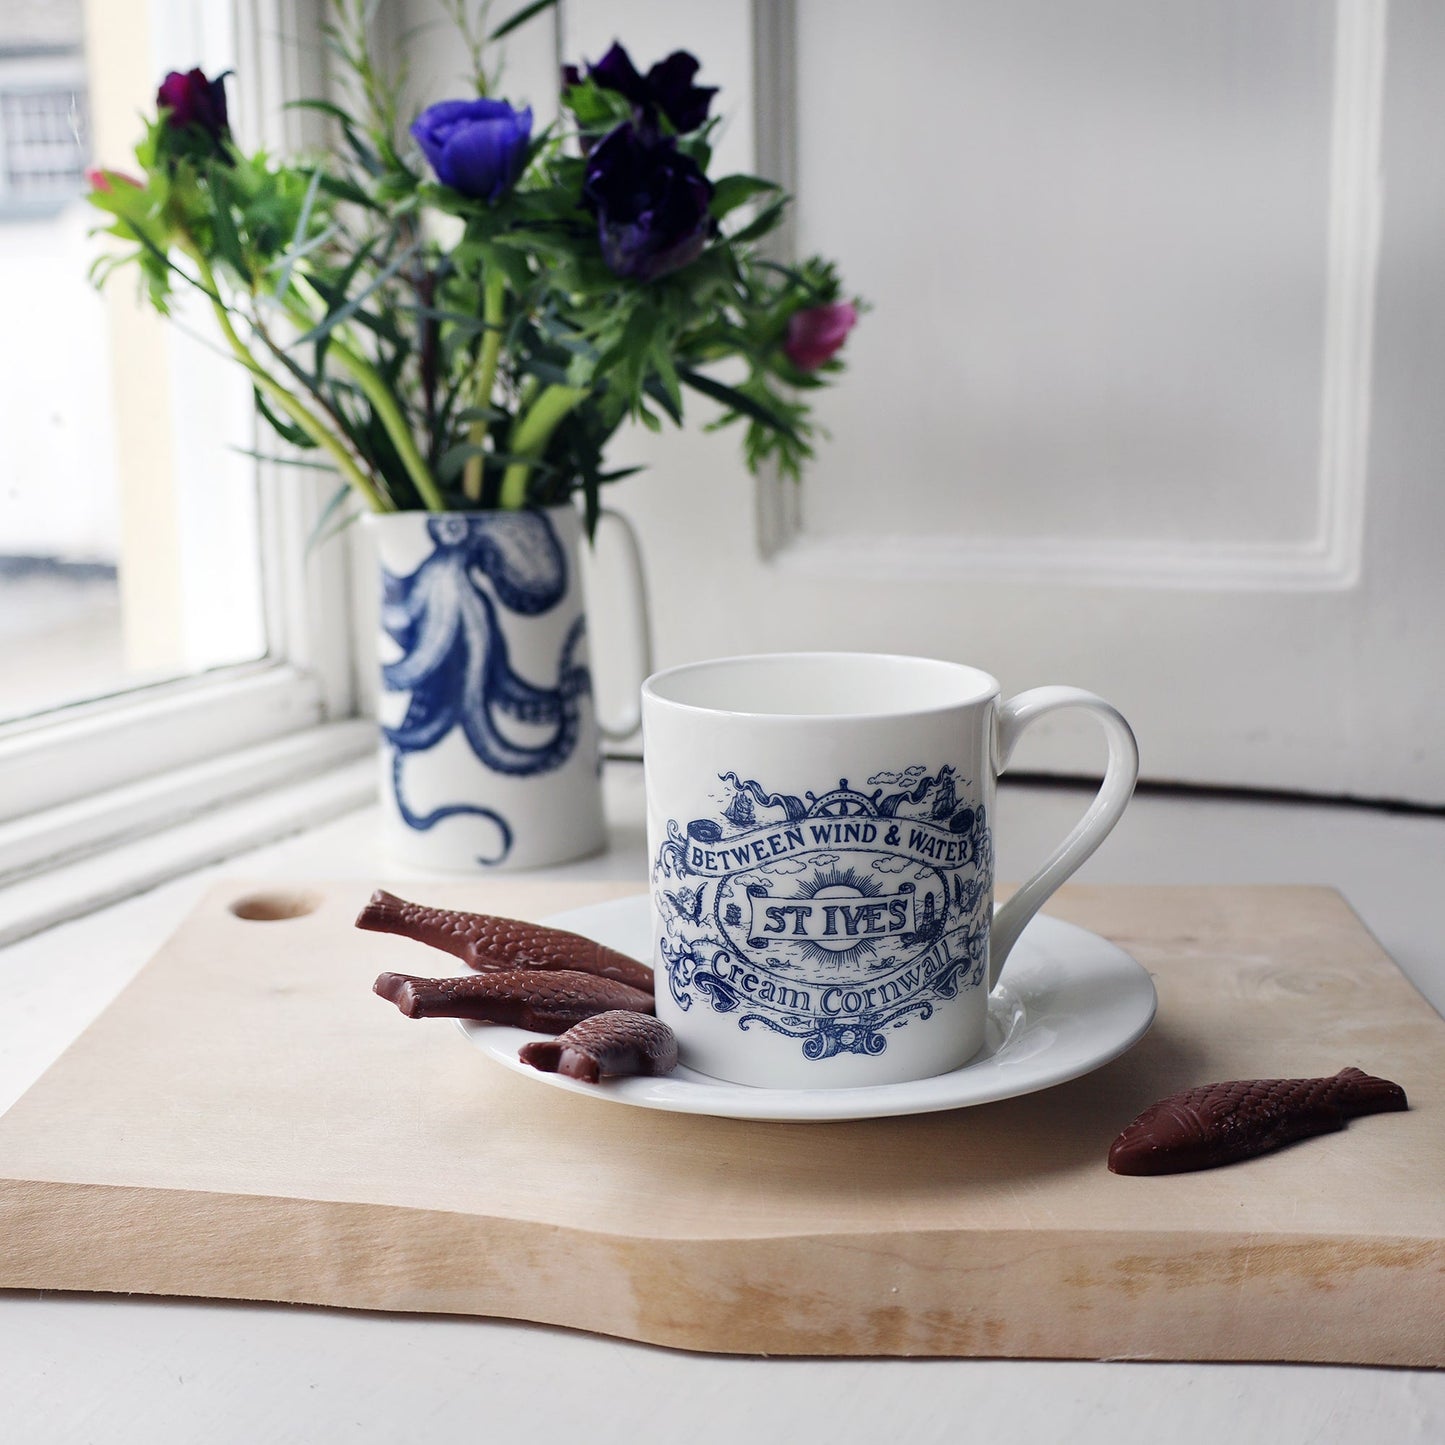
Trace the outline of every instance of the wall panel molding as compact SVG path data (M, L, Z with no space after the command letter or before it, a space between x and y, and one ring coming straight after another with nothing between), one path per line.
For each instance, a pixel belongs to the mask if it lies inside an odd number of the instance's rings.
M1277 543L1081 538L1045 535L1018 537L894 534L815 538L804 530L796 487L775 475L758 483L758 540L761 553L779 571L807 576L843 573L860 567L877 579L936 580L982 576L1035 583L1197 590L1346 591L1359 583L1363 542L1373 366L1374 316L1383 198L1381 157L1388 0L1335 0L1327 223L1327 255L1316 486L1316 525L1312 536ZM758 169L797 191L808 179L796 173L797 0L753 0L754 84Z

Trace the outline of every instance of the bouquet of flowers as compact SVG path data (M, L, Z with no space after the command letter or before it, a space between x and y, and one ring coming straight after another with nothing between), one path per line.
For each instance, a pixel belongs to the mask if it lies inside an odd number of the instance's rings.
M859 314L831 263L817 257L784 266L764 253L789 199L770 181L745 174L711 178L714 88L697 85L698 60L680 50L641 73L619 43L596 63L563 71L560 122L537 132L532 111L495 96L486 48L554 2L533 3L492 31L459 0L450 6L471 58L477 96L431 104L402 131L398 79L380 65L368 42L364 0L341 0L327 34L347 79L347 102L300 101L326 115L339 141L332 152L289 160L240 150L229 126L224 77L172 72L158 89L158 113L136 151L138 172L92 171L90 198L126 249L96 262L99 282L123 264L139 267L151 302L164 314L181 288L195 291L213 311L225 344L251 378L260 415L290 445L319 456L371 510L466 510L554 505L580 491L594 523L600 486L625 473L605 470L603 451L622 421L682 424L686 392L697 392L724 408L714 427L741 426L745 461L796 477L816 434L805 397L841 369L836 354Z

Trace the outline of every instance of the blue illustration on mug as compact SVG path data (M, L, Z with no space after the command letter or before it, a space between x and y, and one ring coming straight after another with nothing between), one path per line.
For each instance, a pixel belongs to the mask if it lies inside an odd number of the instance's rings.
M757 782L727 771L718 777L731 793L716 817L669 823L653 867L654 890L665 931L660 946L672 999L686 1012L699 997L718 1013L734 1014L740 1030L757 1025L800 1041L804 1056L817 1060L843 1053L877 1055L886 1051L889 1031L932 1016L937 1003L983 984L989 921L982 908L992 891L993 855L985 809L959 800L955 769L914 766L869 776L865 793L843 780L822 795L770 793Z
M392 777L398 812L411 829L428 830L448 816L471 815L490 819L500 829L501 853L479 862L500 863L512 849L513 827L493 808L467 801L448 802L427 812L415 812L405 800L401 779L404 756L436 746L458 726L483 767L514 778L552 771L565 763L575 749L581 726L582 701L590 692L590 673L576 658L584 636L585 618L579 616L561 644L555 687L537 687L512 669L500 608L529 617L543 614L562 602L568 587L568 558L548 518L539 512L501 511L473 516L439 515L426 523L435 549L412 573L399 577L383 569L382 626L403 653L381 670L385 689L410 694L404 719L382 733L393 748ZM549 730L539 740L522 745L505 735L503 719Z

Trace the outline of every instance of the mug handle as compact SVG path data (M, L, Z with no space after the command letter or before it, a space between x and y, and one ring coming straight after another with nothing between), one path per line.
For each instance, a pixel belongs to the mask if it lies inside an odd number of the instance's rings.
M641 661L642 675L631 695L634 700L614 723L604 722L599 714L597 721L600 734L609 741L622 741L632 736L641 725L640 684L654 671L652 636L648 595L639 541L633 526L624 515L604 506L599 512L599 522L610 521L616 525L622 537L627 571L631 579L634 605L631 609L637 653Z
M1074 687L1048 686L1026 691L1000 704L995 715L993 768L996 776L1005 770L1023 729L1042 715L1067 707L1081 707L1093 713L1107 736L1109 755L1104 778L1090 807L1046 863L995 912L990 933L988 986L992 990L1011 950L1027 923L1051 894L1087 860L1120 819L1137 783L1139 759L1136 739L1127 721L1114 707L1095 694Z

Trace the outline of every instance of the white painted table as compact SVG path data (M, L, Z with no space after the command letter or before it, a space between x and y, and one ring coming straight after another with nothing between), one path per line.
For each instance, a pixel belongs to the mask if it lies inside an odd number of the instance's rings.
M369 1314L234 1303L0 1292L0 1440L22 1442L253 1442L502 1440L555 1430L602 1445L656 1436L694 1441L825 1440L1152 1442L1436 1442L1445 1439L1445 1373L1347 1368L948 1360L762 1360L696 1356L502 1321ZM1445 1010L1445 945L1437 903L1445 878L1445 820L1346 808L1142 796L1081 876L1084 881L1150 883L1322 883L1337 886L1437 1009ZM0 952L0 1110L6 1109L128 981L217 876L399 878L375 853L371 815L362 812L183 879ZM1085 806L1082 792L1006 785L999 800L999 877L1023 877ZM640 767L616 763L607 776L612 845L606 854L546 876L642 880L645 876Z

